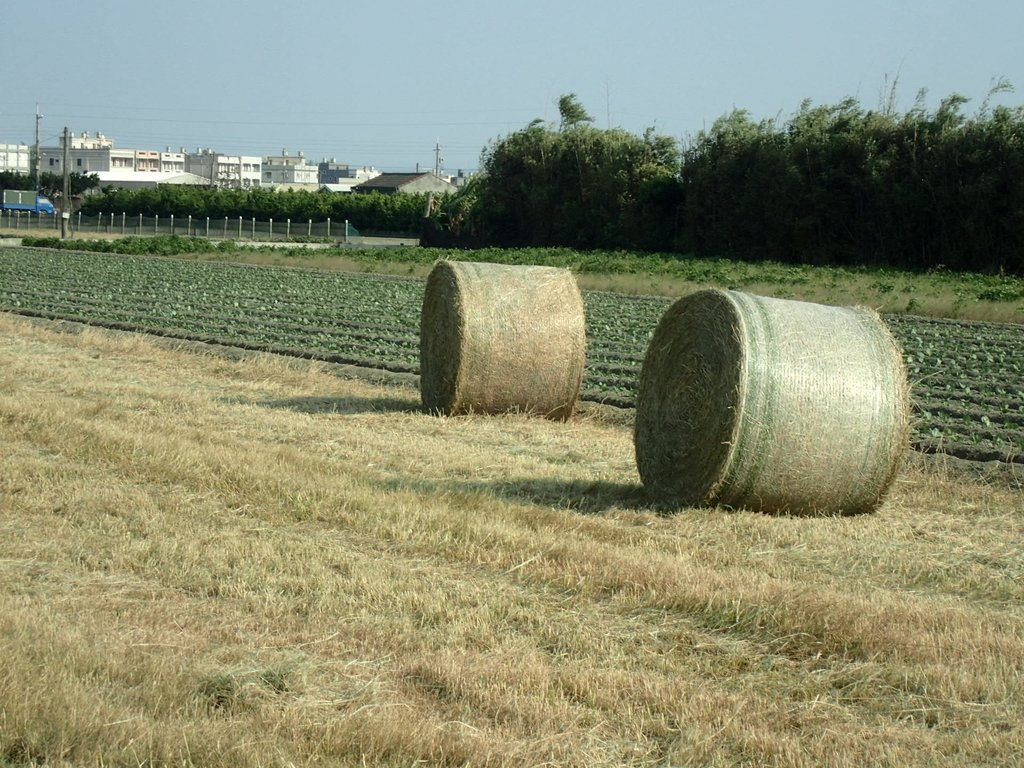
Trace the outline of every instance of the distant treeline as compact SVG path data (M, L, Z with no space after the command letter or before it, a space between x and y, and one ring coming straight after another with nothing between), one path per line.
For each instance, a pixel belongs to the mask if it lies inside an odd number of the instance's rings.
M745 110L732 111L684 143L649 130L639 137L621 129L598 129L572 93L559 99L560 123L536 122L491 142L483 152L481 172L455 194L435 199L430 218L423 220L426 196L166 187L141 190L110 190L87 199L83 212L254 218L261 220L349 220L359 231L422 232L424 244L461 247L506 246L563 246L584 249L624 249L809 264L878 265L917 269L934 268L1024 274L1024 107L988 106L989 97L973 115L963 113L967 99L957 94L944 98L934 110L925 109L923 91L912 108L901 115L889 104L870 111L851 98L829 107L804 104L790 119L753 121ZM989 96L1009 87L1001 81Z
M154 188L132 189L111 188L87 198L81 209L86 216L107 213L150 216L191 216L197 219L237 218L297 222L330 220L340 222L347 220L361 232L416 233L420 229L426 202L426 195L369 193L365 194L332 194L301 190L275 191L263 188L243 189L220 189L212 187L162 185Z
M63 193L63 175L49 172L41 172L38 177L38 183L34 184L32 176L16 172L5 171L0 173L0 190L30 190L34 187L52 201L57 202ZM78 195L87 190L99 186L99 177L95 174L70 173L69 178L69 190L72 195Z
M534 123L493 143L485 152L481 179L443 206L444 226L464 244L557 245L591 248L629 248L798 263L957 269L1024 274L1024 107L982 106L972 117L963 114L964 96L950 95L933 111L925 110L923 91L912 109L901 115L891 108L867 111L853 98L832 106L803 105L791 119L754 121L741 109L724 116L678 151L674 140L648 132L640 138L618 130L596 130L585 111L555 127Z
M903 115L865 110L851 99L832 107L804 108L785 124L753 123L738 111L718 121L684 153L680 180L683 248L699 252L808 263L864 264L1024 273L1024 107L985 109L969 119L961 113L965 98L952 95L932 113L919 106Z

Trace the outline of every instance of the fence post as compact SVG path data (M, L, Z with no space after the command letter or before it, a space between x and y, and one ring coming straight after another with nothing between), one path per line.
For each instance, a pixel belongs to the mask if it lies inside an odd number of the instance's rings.
M138 230L138 234L141 235L143 234L143 216L140 212L139 217Z
M286 239L290 240L290 218L286 220Z
M348 236L349 222L346 218L345 223L345 227L343 241L344 244L348 244Z
M210 225L210 218L208 215L206 218L206 234L207 238L209 237Z
M154 233L155 235L159 233L159 214L155 214L154 229Z
M192 230L192 214L188 214L187 229L186 235L191 237L193 233Z
M326 222L327 226L327 237L330 238L330 229L331 221L330 217L328 217Z
M238 219L238 239L241 240L242 234L242 227L243 217L240 215Z
M170 234L174 236L174 214L170 214Z
M80 209L78 212L78 223L77 230L81 232L81 225L82 213Z
M252 217L251 222L251 240L255 241L255 217Z
M269 220L269 232L268 239L272 241L273 239L273 220L271 217Z
M312 222L311 217L308 221L307 232L307 237L311 237L311 232Z
M122 211L121 228L121 235L125 235L126 225L126 212Z

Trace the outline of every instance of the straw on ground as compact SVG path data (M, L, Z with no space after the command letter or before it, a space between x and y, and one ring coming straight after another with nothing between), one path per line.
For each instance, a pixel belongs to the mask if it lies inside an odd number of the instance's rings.
M1024 501L1016 495L913 469L900 476L876 515L804 519L705 509L663 517L648 507L636 473L630 427L592 412L562 423L519 417L438 417L422 412L417 391L339 379L324 367L260 356L236 360L172 350L173 342L88 330L72 335L0 314L0 720L0 764L260 766L273 765L729 765L829 766L1008 765L1024 753L1024 572Z

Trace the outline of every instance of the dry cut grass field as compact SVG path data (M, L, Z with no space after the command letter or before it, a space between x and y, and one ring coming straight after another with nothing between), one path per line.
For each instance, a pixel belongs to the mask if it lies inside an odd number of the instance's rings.
M907 468L883 509L869 516L805 520L709 508L662 515L647 505L635 471L630 425L596 410L562 424L514 416L441 418L421 412L417 390L337 375L325 366L258 355L231 359L147 337L51 325L0 315L0 766L558 765L1005 766L1024 761L1024 496L930 468Z

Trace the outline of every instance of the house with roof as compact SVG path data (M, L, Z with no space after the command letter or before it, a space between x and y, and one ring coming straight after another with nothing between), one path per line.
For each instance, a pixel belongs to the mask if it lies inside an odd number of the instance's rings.
M373 178L351 187L354 193L369 193L376 192L388 194L400 193L413 194L433 192L443 194L456 192L456 186L436 175L432 172L419 172L415 173L383 173Z
M210 186L209 179L191 173L170 171L146 172L131 170L112 170L110 171L97 171L92 174L99 178L99 188L113 187L117 188L130 189L152 188L163 185Z

